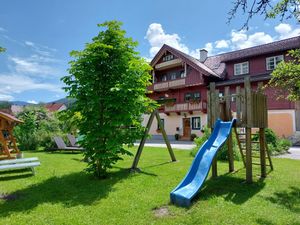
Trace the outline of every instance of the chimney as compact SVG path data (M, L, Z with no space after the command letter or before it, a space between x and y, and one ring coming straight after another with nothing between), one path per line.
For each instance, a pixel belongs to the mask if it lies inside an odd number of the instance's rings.
M201 49L200 52L200 62L204 62L206 60L208 52L206 49Z

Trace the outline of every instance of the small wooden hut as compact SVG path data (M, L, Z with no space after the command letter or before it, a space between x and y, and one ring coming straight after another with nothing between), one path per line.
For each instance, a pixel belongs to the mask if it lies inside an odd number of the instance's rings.
M15 137L13 135L13 130L16 125L20 123L22 123L22 121L11 115L3 112L0 112L0 159L11 159L15 158L15 156L11 154L16 154L20 153L20 152L17 146Z

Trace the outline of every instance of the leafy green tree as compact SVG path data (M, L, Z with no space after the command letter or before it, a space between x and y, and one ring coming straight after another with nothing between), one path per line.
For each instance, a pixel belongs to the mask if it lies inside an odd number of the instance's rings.
M5 51L6 49L0 46L0 53Z
M72 51L71 56L75 59L70 64L69 75L62 78L67 86L65 90L69 93L69 97L77 99L73 110L80 113L82 117L78 124L79 131L84 137L80 143L86 150L84 154L89 160L87 171L94 173L97 177L102 178L107 176L107 171L113 164L122 159L122 155L130 155L131 153L123 147L126 145L132 146L135 140L141 137L143 129L141 122L142 114L153 107L153 102L146 96L147 88L150 83L151 77L149 73L151 68L145 60L141 58L135 49L138 43L125 36L126 32L121 29L121 22L114 21L110 21L98 25L101 29L98 35L92 39L92 42L85 45L85 49L81 51Z
M282 22L283 19L295 18L299 23L300 19L300 9L299 11L300 0L281 0L277 1L271 0L235 0L232 2L233 6L227 15L229 15L228 22L229 22L235 17L239 10L246 15L246 19L242 28L248 28L248 24L251 19L256 15L264 15L265 19L270 18L280 17Z
M281 62L272 73L272 77L270 81L269 82L270 85L274 87L279 88L279 97L283 97L287 96L288 99L294 101L300 100L300 49L295 49L297 50L293 50L289 51L289 55L293 58L293 60L286 62ZM282 90L282 93L280 93L280 90ZM285 94L288 93L288 95Z
M16 116L24 122L17 126L14 130L15 135L20 146L20 150L35 150L40 147L43 147L47 149L54 147L53 137L58 135L62 135L62 132L60 128L60 123L58 119L54 115L47 112L45 108L40 106L28 106L24 108L25 109Z
M77 125L80 121L82 117L80 112L74 112L71 110L62 110L64 111L57 112L56 116L61 122L61 128L64 133L68 133L72 134L76 136L78 132L78 128Z

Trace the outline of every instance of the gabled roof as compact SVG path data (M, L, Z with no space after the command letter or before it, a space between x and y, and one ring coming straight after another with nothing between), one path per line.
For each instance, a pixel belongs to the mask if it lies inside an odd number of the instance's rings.
M220 76L203 63L193 57L174 48L168 45L164 44L159 51L155 56L150 63L150 65L153 67L155 65L165 52L166 51L168 51L177 57L181 59L186 63L202 73L207 76L211 76L218 77Z
M22 123L24 122L11 115L3 112L0 112L0 118L2 118L10 122Z
M261 45L248 48L230 52L217 55L208 57L205 61L204 64L208 67L210 68L216 73L222 77L225 72L225 62L247 58L249 58L255 56L269 54L288 50L298 48L300 47L300 36L273 42L271 43Z
M54 112L59 110L64 104L62 103L49 103L44 106L51 112Z

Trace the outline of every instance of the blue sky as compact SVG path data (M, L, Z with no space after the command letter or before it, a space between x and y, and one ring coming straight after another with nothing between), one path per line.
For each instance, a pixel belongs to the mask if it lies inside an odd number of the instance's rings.
M250 22L248 31L239 31L245 19L240 13L230 24L227 24L227 14L232 6L231 1L209 0L204 1L194 0L187 1L165 0L140 1L136 0L112 0L108 1L96 0L85 1L81 0L53 0L49 1L31 0L24 1L14 0L2 0L0 12L0 45L8 50L4 54L0 54L0 100L21 100L31 102L44 102L56 100L67 95L60 89L63 85L59 79L67 73L70 50L81 50L98 31L96 24L109 20L115 19L123 22L128 35L139 42L138 50L144 58L150 59L158 51L162 44L166 43L198 58L198 49L206 48L211 55L248 47L294 36L300 34L300 29L295 20L286 20L282 23L278 20L266 20L262 17L257 16Z

